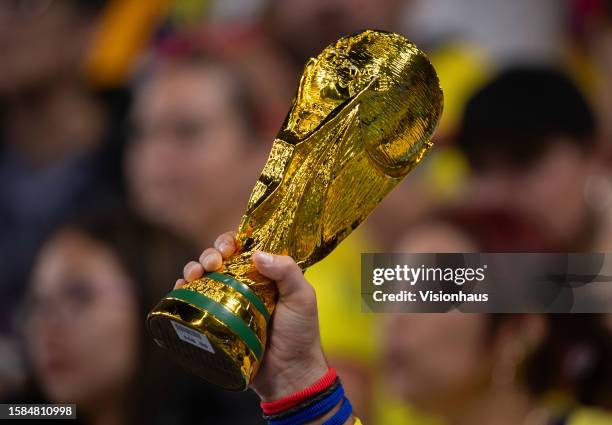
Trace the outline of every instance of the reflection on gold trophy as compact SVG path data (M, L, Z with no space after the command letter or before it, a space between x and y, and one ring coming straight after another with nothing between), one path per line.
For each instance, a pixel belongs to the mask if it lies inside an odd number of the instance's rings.
M419 163L431 147L430 138L441 116L443 99L436 72L422 51L398 34L367 30L353 36L342 38L307 63L289 113L273 144L268 160L254 188L237 234L239 253L225 262L221 272L211 273L168 294L148 315L148 326L156 342L173 353L184 366L211 382L230 390L244 390L252 380L263 357L267 339L266 329L277 300L276 284L258 273L251 262L251 255L256 250L292 256L303 269L324 258L354 229L358 226L391 189Z

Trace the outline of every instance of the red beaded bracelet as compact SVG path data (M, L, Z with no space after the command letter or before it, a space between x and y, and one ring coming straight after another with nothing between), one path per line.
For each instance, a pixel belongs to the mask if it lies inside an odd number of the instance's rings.
M260 402L260 405L265 415L273 415L296 406L315 395L324 391L334 383L337 377L335 370L330 367L325 375L312 385L304 389L278 400L267 402Z

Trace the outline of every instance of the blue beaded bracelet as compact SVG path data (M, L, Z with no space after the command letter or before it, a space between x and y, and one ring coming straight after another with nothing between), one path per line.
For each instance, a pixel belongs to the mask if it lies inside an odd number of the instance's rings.
M323 425L343 425L348 419L352 413L352 406L350 402L347 397L344 397L340 409L336 412L334 416L323 423Z
M324 415L334 408L344 397L344 390L342 385L338 385L335 391L334 391L327 397L315 404L288 417L275 420L271 420L267 423L270 425L301 425Z

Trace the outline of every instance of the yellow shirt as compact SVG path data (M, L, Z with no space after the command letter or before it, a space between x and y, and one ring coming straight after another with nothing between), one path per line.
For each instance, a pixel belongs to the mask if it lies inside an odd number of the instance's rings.
M368 243L362 227L355 231L343 241L339 245L328 257L306 270L305 277L314 287L316 291L322 344L325 352L335 357L344 357L370 365L375 358L378 344L374 342L374 315L361 313L360 266L360 253L372 251L372 244Z
M608 413L598 409L585 408L583 409L578 409L575 414L570 417L568 421L568 425L612 425L612 416ZM353 425L363 425L361 421L357 417ZM397 425L401 425L403 423L398 422Z

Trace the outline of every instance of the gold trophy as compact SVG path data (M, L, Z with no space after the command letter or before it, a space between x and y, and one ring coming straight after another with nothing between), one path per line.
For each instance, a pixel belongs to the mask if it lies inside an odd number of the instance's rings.
M207 273L201 278L167 294L148 316L148 327L158 345L171 351L186 368L215 384L230 390L245 390L258 370L266 346L267 327L278 296L275 283L260 275L250 260L255 250L291 256L303 270L330 253L423 158L432 146L430 139L442 113L443 96L436 73L424 53L402 36L381 31L367 30L352 36L342 38L307 62L289 113L273 143L269 157L249 199L247 209L237 232L238 254L224 262L221 272Z

